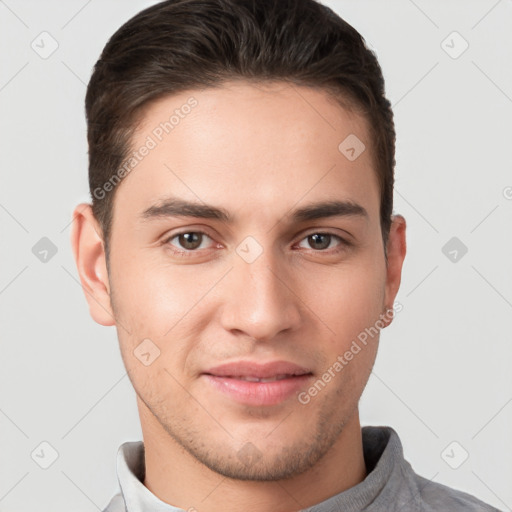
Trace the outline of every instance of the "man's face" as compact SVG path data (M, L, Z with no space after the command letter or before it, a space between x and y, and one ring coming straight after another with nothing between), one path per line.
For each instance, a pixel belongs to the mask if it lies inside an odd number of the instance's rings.
M379 192L365 120L340 108L322 91L276 83L264 87L232 82L219 88L191 91L160 100L149 107L133 140L134 151L148 143L148 136L157 143L120 184L115 197L111 242L109 285L122 356L137 395L142 423L164 442L178 443L203 464L224 475L242 479L276 479L305 471L316 463L335 443L344 426L353 418L376 356L378 336L374 337L323 386L311 395L308 391L365 330L375 324L395 296L389 291L379 217ZM181 216L161 207L172 198L224 210L231 219ZM293 216L297 210L333 200L361 206L360 212L310 218ZM354 161L337 147L353 133L367 147ZM177 108L183 114L169 133L157 129ZM270 375L271 382L248 382L258 371ZM254 364L218 370L217 366L240 361ZM264 366L278 361L292 364L295 369ZM198 103L192 108L180 109L192 95Z

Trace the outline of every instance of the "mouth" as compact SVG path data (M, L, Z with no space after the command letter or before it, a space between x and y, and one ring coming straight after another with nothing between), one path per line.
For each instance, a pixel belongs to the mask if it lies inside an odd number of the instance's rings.
M296 394L307 385L308 381L313 377L313 373L307 368L285 361L276 361L263 364L247 361L239 361L218 366L210 369L202 375L215 392L220 393L229 399L241 404L255 406L268 406L280 404Z
M274 377L264 378L260 378L253 376L236 375L224 376L224 378L230 378L250 382L274 382L276 381L294 377L296 377L299 375L282 374L284 375L278 375ZM211 376L216 376L215 374Z

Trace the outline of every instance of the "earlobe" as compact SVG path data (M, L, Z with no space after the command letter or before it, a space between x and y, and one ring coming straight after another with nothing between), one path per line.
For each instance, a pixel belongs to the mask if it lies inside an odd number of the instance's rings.
M392 222L388 239L387 248L388 261L387 268L384 305L386 310L391 310L400 286L403 264L406 253L406 222L404 217L398 214L392 216ZM392 314L386 326L392 322Z
M73 225L71 235L71 244L80 279L92 318L98 323L105 326L116 325L110 299L110 287L106 265L106 259L103 241L100 228L92 212L91 204L82 203L77 206L73 213Z

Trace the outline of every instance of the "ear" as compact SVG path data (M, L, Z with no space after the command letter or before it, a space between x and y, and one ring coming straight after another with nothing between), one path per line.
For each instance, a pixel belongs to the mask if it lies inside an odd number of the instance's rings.
M404 217L400 215L393 215L387 245L387 252L388 260L387 264L384 305L387 309L392 309L397 294L400 286L401 280L402 268L406 253L406 222ZM392 317L385 321L387 327L392 321Z
M80 279L89 307L91 317L98 323L105 326L116 325L110 299L110 288L106 264L106 259L101 229L93 214L91 204L81 203L75 209L73 213L73 225L71 235L71 244Z

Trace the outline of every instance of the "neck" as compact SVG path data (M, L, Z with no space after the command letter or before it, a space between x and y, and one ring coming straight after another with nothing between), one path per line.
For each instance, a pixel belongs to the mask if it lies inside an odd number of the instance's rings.
M144 484L157 498L166 503L184 510L207 512L226 512L242 510L246 512L289 512L313 506L362 482L367 474L363 455L362 438L358 410L354 412L336 441L327 453L316 465L305 472L285 480L268 482L260 481L244 481L227 478L207 468L179 445L161 426L154 416L137 397L145 448L145 464L146 470Z

